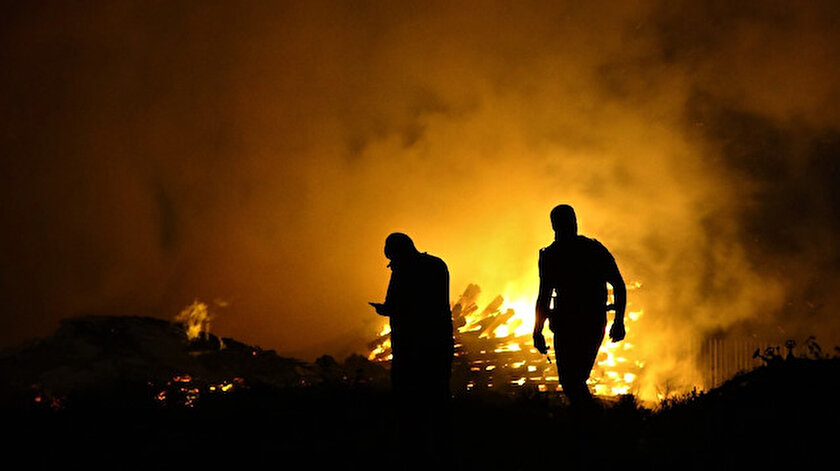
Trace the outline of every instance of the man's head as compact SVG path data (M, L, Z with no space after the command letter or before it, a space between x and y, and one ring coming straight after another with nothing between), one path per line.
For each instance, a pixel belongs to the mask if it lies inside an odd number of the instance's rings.
M410 237L403 233L392 233L386 238L384 251L387 258L392 261L399 261L418 252L414 245L414 244Z
M552 209L550 216L551 222L557 238L570 238L577 235L577 225L576 216L574 210L571 206L565 204L561 204Z

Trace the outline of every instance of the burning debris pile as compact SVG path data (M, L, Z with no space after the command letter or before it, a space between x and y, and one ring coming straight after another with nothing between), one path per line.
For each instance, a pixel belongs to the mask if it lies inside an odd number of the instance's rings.
M93 406L132 406L153 404L160 407L194 407L199 401L250 389L275 390L304 387L337 380L358 383L377 377L388 377L384 369L360 357L366 365L348 359L343 365L325 356L314 364L280 356L274 352L210 334L206 317L195 315L208 312L204 304L196 302L182 312L193 314L180 316L186 323L143 317L111 316L89 316L65 319L52 337L32 341L18 349L5 352L0 357L0 405L17 409L34 407L60 410L72 404L89 404ZM201 329L191 329L191 325L203 325Z
M514 387L520 387L526 384L536 384L540 390L555 390L558 386L557 374L550 362L549 357L542 355L533 348L530 332L523 335L517 335L517 329L523 325L522 318L515 318L515 309L507 308L502 311L504 300L500 295L496 297L481 311L476 303L480 290L477 285L469 285L453 308L453 321L456 334L456 358L454 362L453 377L455 387L468 390L497 389L505 390Z
M533 346L532 336L533 324L532 314L526 315L524 311L528 306L517 306L522 312L517 312L514 308L506 306L504 299L499 295L481 310L477 304L480 287L470 283L453 307L452 312L455 334L455 358L453 364L452 391L486 390L509 391L524 387L532 387L542 391L555 391L560 389L556 369L550 358L552 351L546 356L539 353ZM633 345L627 341L616 343L606 341L600 349L589 383L594 392L599 395L619 395L633 393L636 379L644 368L642 360L631 360ZM387 322L376 339L369 344L370 352L368 358L373 361L387 363L391 357L389 328ZM625 320L629 330L642 313L628 311ZM546 328L548 344L552 341L551 334Z

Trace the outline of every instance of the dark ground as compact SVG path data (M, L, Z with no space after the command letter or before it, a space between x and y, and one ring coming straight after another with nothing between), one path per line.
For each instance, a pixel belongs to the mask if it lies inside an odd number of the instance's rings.
M135 319L130 326L119 320L85 319L64 327L54 337L5 354L1 359L4 447L7 460L19 457L33 467L77 464L96 469L197 466L255 466L279 469L392 469L397 459L395 425L386 371L358 356L339 363L326 356L309 365L227 340L223 354L209 347L221 339L208 338L205 345L184 347L188 353L175 368L167 366L179 343L150 354L143 342L166 343L153 332L173 332L167 322ZM840 359L817 355L787 358L767 356L766 365L706 393L672 398L652 408L641 407L631 395L603 401L603 410L582 420L567 406L562 395L523 390L511 393L480 392L459 394L453 399L449 426L453 468L522 470L583 468L708 469L780 469L837 466L840 369ZM187 383L172 381L172 375L189 367L194 376ZM228 375L239 367L242 373L237 383L212 374ZM232 385L229 392L210 391L209 386L221 382ZM104 332L113 342L108 346L99 345ZM200 392L188 405L190 387Z

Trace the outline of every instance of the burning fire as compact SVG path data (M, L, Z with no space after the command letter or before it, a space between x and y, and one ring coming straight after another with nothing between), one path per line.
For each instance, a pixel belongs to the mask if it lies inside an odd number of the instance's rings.
M226 393L245 387L245 382L243 378L237 377L219 382L213 382L196 378L189 374L174 375L154 396L157 402L162 405L175 404L190 408L194 407L203 394L213 394ZM206 340L209 334L211 316L207 304L196 300L194 302L180 311L175 317L175 321L184 325L186 337L189 342L204 339ZM224 301L217 300L214 302L217 306L224 307L228 304ZM224 343L219 339L218 349L226 348ZM256 357L256 350L251 354Z
M199 336L209 334L211 316L210 316L207 304L196 300L193 303L186 307L177 314L175 318L175 322L183 323L189 340L196 340Z
M392 359L390 333L390 324L386 321L379 333L376 340L369 345L372 349L367 358L372 361L387 361Z
M459 368L467 374L461 384L454 381L455 386L467 389L505 389L535 386L541 391L560 391L556 367L551 358L553 351L547 356L540 354L533 346L534 309L535 301L525 296L511 297L508 303L499 295L482 310L475 304L481 288L470 284L452 308L455 331L455 354L453 380L457 379ZM596 395L609 396L638 393L637 381L645 365L632 343L626 340L615 344L607 339L601 346L588 383ZM386 362L391 359L390 329L387 320L375 340L369 344L370 352L368 358L373 361ZM632 332L633 325L643 314L642 310L629 311L624 316L628 332ZM551 332L546 328L546 341L550 345L554 342ZM641 288L640 283L628 284L628 290Z

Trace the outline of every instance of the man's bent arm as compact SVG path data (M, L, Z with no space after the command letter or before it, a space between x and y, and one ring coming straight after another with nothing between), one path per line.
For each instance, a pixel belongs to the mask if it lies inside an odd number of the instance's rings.
M614 322L623 322L626 308L626 288L625 283L620 273L616 270L615 274L607 281L612 285L613 289L615 312Z
M605 275L606 281L613 287L613 304L615 312L614 323L623 323L626 307L626 302L627 298L625 281L624 281L616 262L612 255L607 252L607 259L605 267Z
M395 306L395 292L396 290L395 285L399 282L394 278L398 278L396 274L392 272L387 289L384 303L370 303L373 304L378 304L378 307L374 305L378 314L390 317L394 314Z
M541 333L548 315L550 299L550 290L547 285L543 280L540 280L539 290L535 308L535 320L534 333Z

